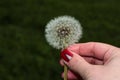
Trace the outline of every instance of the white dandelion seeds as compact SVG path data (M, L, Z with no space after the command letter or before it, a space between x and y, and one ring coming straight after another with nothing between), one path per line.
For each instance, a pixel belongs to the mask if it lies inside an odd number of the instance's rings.
M72 43L78 42L78 41L82 36L82 29L81 25L78 20L77 21L74 17L68 16L62 16L58 17L50 21L46 26L45 33L46 33L45 36L49 44L55 48L60 49L62 49L68 46L69 45L74 44Z

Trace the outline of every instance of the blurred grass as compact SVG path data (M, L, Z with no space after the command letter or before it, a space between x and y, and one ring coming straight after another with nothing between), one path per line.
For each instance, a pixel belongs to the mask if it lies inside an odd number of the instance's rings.
M116 46L120 47L120 41L119 43L120 37L120 22L119 24L120 18L120 8L119 10L120 4L119 6L120 1L118 0L66 0L1 0L0 3L0 80L62 80L61 77L62 68L59 64L59 56L60 50L53 49L46 41L44 36L44 32L45 26L49 20L57 16L65 15L69 15L73 16L80 21L83 27L83 38L79 41L81 42L96 41L108 43Z

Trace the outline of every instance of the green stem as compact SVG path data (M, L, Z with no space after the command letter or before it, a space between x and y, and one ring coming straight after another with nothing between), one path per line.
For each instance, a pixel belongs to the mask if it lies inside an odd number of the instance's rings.
M67 80L67 72L68 70L66 65L64 65L64 80Z
M67 75L68 69L66 65L64 65L64 80L67 80ZM62 50L68 47L68 43L67 45L66 40L64 40L63 43L64 46Z

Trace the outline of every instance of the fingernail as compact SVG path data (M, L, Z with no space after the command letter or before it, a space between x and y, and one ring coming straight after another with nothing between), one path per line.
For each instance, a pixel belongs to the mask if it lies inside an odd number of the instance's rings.
M73 56L73 55L69 50L65 49L61 52L61 58L62 58L67 62L69 62Z

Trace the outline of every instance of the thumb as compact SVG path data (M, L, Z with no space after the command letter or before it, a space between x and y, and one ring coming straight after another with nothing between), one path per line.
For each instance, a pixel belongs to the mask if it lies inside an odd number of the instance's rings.
M73 52L68 50L69 49L66 49L61 52L61 56L64 60L65 64L72 70L76 72L82 76L84 78L86 78L91 71L92 69L91 70L92 66L91 68L92 64L91 66L87 61L83 60L85 59L83 58L79 55Z

